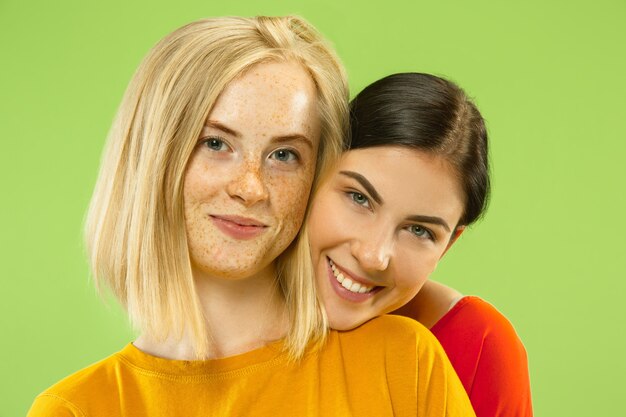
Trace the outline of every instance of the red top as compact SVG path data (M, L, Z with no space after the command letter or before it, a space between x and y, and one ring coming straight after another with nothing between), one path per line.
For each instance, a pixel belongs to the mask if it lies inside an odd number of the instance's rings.
M510 322L492 305L476 296L465 296L430 329L441 343L469 396L477 417L532 417L532 408L527 356L523 345Z

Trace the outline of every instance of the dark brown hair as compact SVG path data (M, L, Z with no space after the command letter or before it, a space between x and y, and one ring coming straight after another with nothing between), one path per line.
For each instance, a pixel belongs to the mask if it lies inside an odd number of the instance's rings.
M433 75L418 73L400 73L388 76L369 85L352 100L350 108L351 134L349 148L356 149L383 146L397 146L408 147L440 156L446 159L457 172L465 195L465 208L458 225L468 225L480 218L487 206L490 190L487 134L484 121L477 108L460 87L452 82Z

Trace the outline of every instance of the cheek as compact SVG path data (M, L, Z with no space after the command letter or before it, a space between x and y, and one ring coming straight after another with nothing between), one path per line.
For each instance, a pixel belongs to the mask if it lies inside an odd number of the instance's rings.
M309 232L312 254L315 262L320 251L334 246L337 242L341 240L341 236L345 231L351 227L351 219L345 215L343 210L332 197L332 192L322 188L318 193L312 203L311 213L308 220Z
M189 222L194 219L194 211L199 208L202 201L202 180L190 170L185 176L183 187L183 206L184 214L187 225L188 232L189 234Z
M417 292L435 269L437 265L438 257L436 252L431 250L415 251L415 250L410 253L405 253L397 263L397 267L394 272L397 276L396 285L398 289L404 293L409 294Z
M192 178L188 175L185 179L184 183L183 196L183 202L186 211L197 205L200 200L201 202L203 194L207 190L202 186L203 182L197 177Z
M270 186L273 190L274 198L275 215L281 222L283 226L283 232L287 235L293 237L299 230L302 224L306 210L312 182L312 177L305 175L300 176L286 177L278 177L272 178Z
M183 181L183 195L185 207L191 206L205 198L212 193L219 187L224 185L217 182L217 179L226 179L227 171L219 164L214 164L210 165L205 161L202 160L202 156L196 153L190 159Z
M200 187L202 175L202 170L197 162L197 158L193 157L192 158L189 163L186 171L184 176L183 185L183 193L185 205L198 197L198 191Z

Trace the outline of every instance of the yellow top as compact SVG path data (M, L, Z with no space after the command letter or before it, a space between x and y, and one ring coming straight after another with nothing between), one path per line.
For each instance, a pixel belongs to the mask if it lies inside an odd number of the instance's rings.
M290 363L280 341L256 350L228 358L204 361L186 361L168 360L145 354L130 343L121 351L64 379L38 396L29 412L30 417L47 416L152 416L311 416L474 416L468 397L440 345L431 333L415 321L398 316L385 316L373 320L350 332L330 332L327 342L322 349L310 349L299 363Z

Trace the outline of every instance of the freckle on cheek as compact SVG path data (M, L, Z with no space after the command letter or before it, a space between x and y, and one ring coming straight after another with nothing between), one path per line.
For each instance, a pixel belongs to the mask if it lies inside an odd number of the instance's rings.
M233 240L217 229L208 215L213 213L242 214L241 208L228 199L228 195L215 179L231 175L233 171L216 172L214 166L203 162L203 154L198 154L198 167L190 160L193 170L189 170L184 184L185 192L185 217L190 254L195 266L205 268L208 273L230 271L232 276L245 270L252 272L259 263L272 261L292 240L301 224L307 204L315 164L307 159L297 172L287 175L283 172L262 178L269 192L270 200L264 209L257 206L246 213L252 217L263 216L274 221L280 229L268 233L260 238L245 242ZM244 132L252 132L251 137L255 140L272 137L274 133L296 125L303 127L307 135L314 136L310 131L314 129L318 112L299 113L294 120L292 99L283 94L285 89L301 90L304 73L289 73L260 70L265 67L260 66L236 79L240 84L235 84L228 94L223 95L218 120L225 114L238 123L241 117L245 117ZM258 172L260 168L258 159L245 159L238 169L238 174L242 172ZM263 101L272 100L273 106L257 105ZM250 95L246 88L250 89L256 93Z

